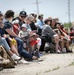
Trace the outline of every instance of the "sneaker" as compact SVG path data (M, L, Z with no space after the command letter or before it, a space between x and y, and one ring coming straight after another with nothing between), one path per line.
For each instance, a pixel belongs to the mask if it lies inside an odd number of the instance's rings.
M43 54L41 53L39 53L39 57L43 56Z
M64 53L66 53L66 48L63 48L62 51Z
M38 60L33 60L33 62L40 62L44 60L42 59L36 59Z
M14 60L19 60L21 58L15 54L14 54L10 57Z
M55 52L57 53L61 53L61 51L59 49Z
M68 53L72 53L72 51L70 50L65 51Z
M33 60L37 60L39 58L35 56L32 57Z
M18 64L29 64L29 62L25 61L27 60L22 59L18 61Z

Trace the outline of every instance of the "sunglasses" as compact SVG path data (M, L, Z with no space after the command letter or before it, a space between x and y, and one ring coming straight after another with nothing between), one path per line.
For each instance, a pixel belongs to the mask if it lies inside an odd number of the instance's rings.
M21 16L21 18L25 18L27 16Z
M12 17L14 18L14 14Z

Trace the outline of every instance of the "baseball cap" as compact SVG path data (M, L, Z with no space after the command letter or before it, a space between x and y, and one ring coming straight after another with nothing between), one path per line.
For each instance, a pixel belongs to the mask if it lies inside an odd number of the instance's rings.
M27 13L24 11L22 11L18 14L21 16L27 16Z
M23 24L21 27L27 28L26 24Z

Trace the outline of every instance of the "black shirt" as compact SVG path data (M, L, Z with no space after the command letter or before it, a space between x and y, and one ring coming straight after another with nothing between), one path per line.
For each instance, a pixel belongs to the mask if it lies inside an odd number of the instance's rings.
M8 21L5 21L4 24L5 34L9 34L6 32L6 29L8 29L12 28L12 24Z
M0 28L0 36L3 37L4 33L5 35L4 29L5 28Z
M33 30L37 30L37 28L34 23L33 21L30 25L31 29Z

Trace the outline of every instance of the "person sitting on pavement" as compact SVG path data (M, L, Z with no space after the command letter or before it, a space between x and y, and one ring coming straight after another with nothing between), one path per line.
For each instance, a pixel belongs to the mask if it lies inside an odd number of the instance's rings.
M4 25L5 30L7 33L8 34L12 37L14 37L16 39L18 46L18 51L21 57L28 58L26 59L33 60L38 58L34 56L33 56L30 54L25 50L24 50L23 46L23 42L13 30L12 28L12 24L10 23L10 19L11 21L14 15L14 12L12 10L8 10L5 14L5 18L6 22L5 20ZM25 63L25 60L24 61Z
M61 24L60 23L56 23L56 26L58 30L57 31L58 34L60 38L60 47L62 52L73 52L69 50L69 44L70 46L69 42L70 44L70 39L69 35L66 34L67 32L66 33L61 30ZM65 30L64 29L64 31L65 31Z
M43 26L43 29L42 29L42 36L48 36L51 37L51 39L53 39L55 43L55 47L56 47L56 52L60 53L61 51L59 50L59 37L58 34L55 31L53 31L53 29L51 28L50 23L52 22L49 19L47 19L44 21L45 22L45 25ZM53 42L48 38L48 41L50 43L50 41ZM50 40L50 41L49 40Z
M0 13L0 44L4 46L7 51L10 55L13 60L19 60L20 58L20 57L16 55L16 54L12 52L12 50L9 46L6 40L5 35L4 28L3 19L3 15L4 14ZM14 52L15 52L15 51L14 50Z
M19 16L15 18L14 17L12 23L13 27L13 31L18 35L20 30L21 30L22 23L23 24L25 24L25 19L27 15L28 14L24 11L21 11L19 14Z

